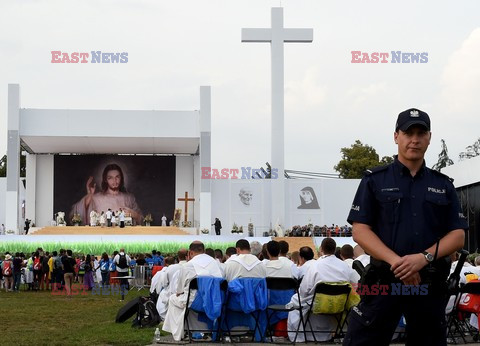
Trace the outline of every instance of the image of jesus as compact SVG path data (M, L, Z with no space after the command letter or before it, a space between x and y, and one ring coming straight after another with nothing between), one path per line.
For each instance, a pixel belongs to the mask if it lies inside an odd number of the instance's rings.
M97 192L96 189L97 185L91 175L86 182L86 195L76 203L72 207L70 214L70 219L74 213L79 214L84 225L88 225L88 218L92 209L101 212L109 209L116 210L123 210L126 214L130 214L136 225L141 225L143 216L133 194L127 192L124 185L124 177L123 172L119 165L115 164L110 164L105 167L102 176L101 191Z

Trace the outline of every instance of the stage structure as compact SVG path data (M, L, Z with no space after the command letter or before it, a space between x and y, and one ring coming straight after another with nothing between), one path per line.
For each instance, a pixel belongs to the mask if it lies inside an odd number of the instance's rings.
M152 214L154 225L160 225L164 213L168 222L174 218L174 210L181 210L180 227L211 228L211 184L209 180L201 180L201 167L211 167L211 93L209 85L200 87L200 109L189 111L104 110L37 109L20 108L20 88L18 84L9 84L8 89L8 126L6 199L5 208L5 227L22 235L25 217L32 220L37 227L50 226L57 212L63 211L68 225L74 213L80 215L83 224L88 223L90 211L95 208L97 212L105 211L111 203L113 211L126 206L135 225L143 224L146 214ZM20 196L19 175L20 170L19 159L21 152L26 156L26 182L25 215L21 215L23 200ZM121 185L114 199L108 200L107 193L112 186L108 179L118 179L117 184Z

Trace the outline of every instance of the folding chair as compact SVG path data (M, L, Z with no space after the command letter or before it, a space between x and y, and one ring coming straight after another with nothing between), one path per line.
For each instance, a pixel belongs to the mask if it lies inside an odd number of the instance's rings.
M219 334L221 339L221 333L220 331L222 318L228 287L228 282L222 278L210 277L197 277L190 281L187 299L187 305L184 318L184 325L186 325L189 342L193 341L192 335L194 332L205 333L212 333L212 340L208 340L211 341L216 340ZM216 287L210 287L206 293L213 295L219 292L220 296L220 308L213 312L214 316L209 312L207 314L205 306L211 302L203 300L203 293L204 291L202 281L205 282L209 281L210 279ZM191 310L199 315L199 321L207 323L208 329L191 329L189 319L189 317ZM194 301L189 305L193 290L197 291ZM219 297L211 296L214 299ZM211 316L214 320L210 319Z
M309 305L309 309L305 321L305 326L309 325L314 341L317 342L315 335L315 332L332 333L332 330L313 330L310 320L312 314L316 315L333 316L337 322L333 338L339 337L343 337L343 328L346 322L349 310L347 305L352 288L351 285L345 282L335 282L331 283L323 282L318 282L315 287L315 292Z
M461 337L464 343L467 343L466 337L471 336L475 342L477 341L480 333L472 327L467 319L469 314L476 314L477 318L480 313L480 281L472 281L461 287L456 297L453 309L447 316L447 335L451 338L454 343L456 343L456 337Z
M292 278L268 277L266 279L267 285L267 289L269 292L269 304L266 310L267 320L267 324L270 335L271 342L273 342L273 335L276 330L271 327L271 319L274 314L279 312L283 312L287 313L295 310L299 311L300 319L299 323L295 332L295 337L293 343L295 345L301 324L302 326L304 335L306 340L305 324L304 323L303 314L299 292L299 285L298 281ZM296 294L297 295L299 306L286 306L290 301L292 296ZM290 292L293 294L281 295L274 295L274 291L286 293ZM288 332L288 326L287 328L287 334Z
M265 332L267 325L265 311L268 304L267 287L265 278L238 278L229 282L223 328L228 334L230 338L232 337L231 328L239 326L244 326L250 328L245 333L252 333L252 341L263 341Z

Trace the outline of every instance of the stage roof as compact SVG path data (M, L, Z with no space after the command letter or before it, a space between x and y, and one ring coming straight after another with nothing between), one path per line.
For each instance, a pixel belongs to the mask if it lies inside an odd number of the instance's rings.
M20 137L22 146L30 153L37 154L71 153L78 154L194 154L198 152L200 134L199 117L199 111L173 111L115 110L71 110L49 109L20 109Z

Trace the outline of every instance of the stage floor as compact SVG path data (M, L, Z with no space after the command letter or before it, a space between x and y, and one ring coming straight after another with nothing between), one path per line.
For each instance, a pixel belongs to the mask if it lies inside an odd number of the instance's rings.
M103 227L77 226L52 226L48 227L44 227L35 231L35 232L29 235L33 236L46 235L191 235L177 227L145 226L140 226L120 228L121 227L109 227L111 228Z

